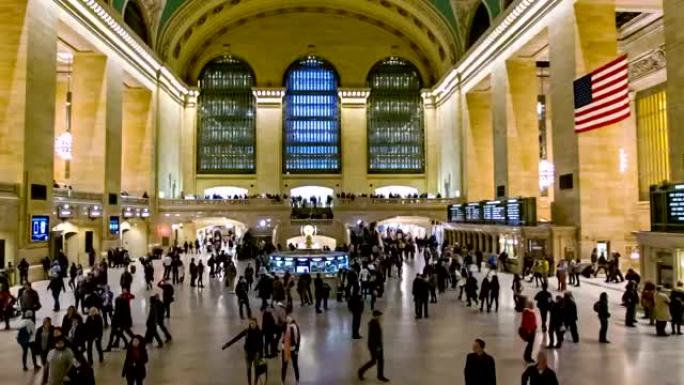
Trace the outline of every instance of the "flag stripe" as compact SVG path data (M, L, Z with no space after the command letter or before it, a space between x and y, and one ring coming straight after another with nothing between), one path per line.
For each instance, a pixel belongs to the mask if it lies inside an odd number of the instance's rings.
M586 123L586 122L595 120L607 115L609 115L621 110L629 107L629 103L626 103L616 106L612 104L608 107L583 115L580 119L576 119L576 125L580 126Z
M596 99L590 104L586 106L576 110L575 116L580 116L584 113L588 113L594 111L594 110L603 108L607 105L613 103L616 99L623 98L628 96L628 88L625 87L625 89L619 93L607 95Z
M621 116L624 112L629 111L628 107L623 107L623 108L617 111L615 111L608 115L603 115L582 124L576 125L576 129L582 129L586 127L591 126L595 124L599 124L602 122L609 121L618 116Z
M629 82L629 65L627 55L623 55L600 67L589 74L575 81L574 85L575 109L575 129L577 133L583 132L611 125L630 117Z
M596 124L588 126L584 126L576 129L576 132L579 133L585 132L600 128L614 124L618 123L630 117L630 111L626 111L622 114L616 115L616 117L611 120L606 120Z

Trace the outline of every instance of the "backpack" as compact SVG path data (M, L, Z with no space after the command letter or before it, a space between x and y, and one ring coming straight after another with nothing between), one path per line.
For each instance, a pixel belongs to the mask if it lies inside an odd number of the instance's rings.
M20 328L16 337L18 344L24 346L29 344L30 342L30 334L27 327L25 326L21 328Z
M598 313L600 312L600 302L596 302L593 306L593 310Z

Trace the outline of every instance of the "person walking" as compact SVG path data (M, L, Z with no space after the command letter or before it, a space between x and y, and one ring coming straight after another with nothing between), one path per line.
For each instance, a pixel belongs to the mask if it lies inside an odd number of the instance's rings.
M256 385L256 366L263 354L263 336L261 331L258 326L256 319L250 317L248 327L222 346L223 351L244 337L245 340L244 344L245 360L247 367L247 375L248 385L252 385L252 368L254 368L254 385Z
M544 334L547 330L547 324L548 314L551 309L552 299L552 295L548 291L548 285L544 283L542 285L542 290L537 293L534 298L540 313L541 319L541 329Z
M191 260L189 264L190 284L191 288L196 286L197 274L197 265L195 262L195 258L191 258Z
M369 321L368 328L368 344L367 344L371 357L370 361L363 365L358 371L358 379L363 381L365 372L373 366L377 365L377 379L382 382L389 382L389 379L384 376L384 357L382 328L381 324L382 312L376 309L373 313L373 318Z
M198 262L197 267L197 280L198 278L197 284L199 288L204 288L203 280L203 276L205 271L205 266L202 261L201 258Z
M85 330L87 346L87 358L88 362L92 367L93 363L93 344L96 347L100 363L103 362L103 351L102 347L103 327L103 319L99 311L96 307L90 307L89 314L85 322Z
M244 316L243 307L246 308L246 313L248 318L251 318L251 311L249 302L249 298L248 294L249 288L248 284L246 280L243 276L240 276L236 285L235 290L236 295L238 303L240 318L242 319L246 318Z
M352 339L361 339L362 337L359 332L360 327L361 323L361 317L364 310L364 304L363 299L360 293L356 293L351 296L348 303L348 307L352 314Z
M151 343L153 339L157 341L159 348L163 347L163 343L159 335L157 328L161 329L165 337L165 342L169 343L172 339L172 336L164 325L164 305L159 298L159 294L155 294L150 297L149 303L150 307L146 324L147 329L146 330L145 339L146 343Z
M63 385L65 377L66 377L73 365L73 363L76 357L71 349L67 346L67 342L64 337L60 336L55 338L55 347L47 354L47 363L46 372L43 377L47 380L47 385Z
M427 284L420 274L417 274L413 282L412 288L412 292L414 301L415 313L415 318L420 319L424 317L427 318L429 317L428 313L429 289Z
M148 356L144 338L138 335L132 337L130 344L127 347L126 355L122 370L122 377L126 379L128 385L142 385L147 373L146 370L146 365L148 361Z
M45 366L47 365L47 356L50 350L54 349L54 332L55 328L52 324L52 321L50 317L44 318L41 326L36 330L35 337L35 342L34 346L36 350L36 354L40 357L42 365Z
M282 339L281 360L281 380L282 384L285 384L287 374L287 370L290 362L292 363L296 383L299 383L300 373L298 363L298 355L300 348L301 337L299 325L296 322L291 316L288 316Z
M29 351L30 351L34 369L37 370L41 368L41 366L37 364L37 350L35 346L35 341L36 331L35 324L33 320L33 311L26 311L18 325L18 330L16 339L22 350L22 363L24 371L28 371L27 362L27 358Z
M671 321L671 317L669 305L670 305L670 298L662 291L662 286L658 286L656 289L655 300L654 315L656 323L656 332L657 336L668 336L666 329L667 323Z
M57 312L60 311L60 296L61 292L66 292L66 290L62 276L56 276L51 278L47 288L52 294L53 299L54 303L53 311Z
M561 348L564 339L563 320L563 301L561 296L556 296L555 301L551 301L549 315L549 341L547 349L556 349Z
M131 314L130 301L135 297L125 290L114 300L114 311L111 324L111 330L108 345L105 351L109 353L114 345L118 348L119 340L123 340L125 346L129 344L124 334L128 334L130 338L135 337L131 329L133 323Z
M547 357L544 352L539 352L537 356L537 362L533 365L528 366L522 375L522 385L559 385L559 383L556 374L552 369L548 367Z
M166 318L170 318L170 307L174 300L174 289L173 285L168 282L168 280L162 279L157 285L162 291L162 302L164 310L165 316Z
M466 280L465 289L467 302L466 306L470 307L473 300L477 306L478 303L477 292L478 289L477 284L477 279L474 277L472 272L468 272L468 275Z
M485 276L482 281L480 288L479 298L480 302L480 312L484 312L484 307L489 298L490 286L491 286L489 278Z
M683 322L684 310L684 284L682 281L678 281L676 287L672 291L670 297L670 305L671 321L672 335L682 335L681 327Z
M489 297L487 303L487 312L490 312L494 303L495 303L495 312L498 312L499 302L500 285L499 280L496 274L491 277L489 292Z
M466 362L464 371L465 385L496 385L496 371L494 358L485 352L485 341L477 337L474 341L472 348L472 353L469 353L466 358Z
M601 343L610 343L607 338L608 326L608 320L610 317L608 306L608 296L606 292L601 292L599 299L593 306L594 310L597 314L600 322L599 341Z
M519 328L519 335L526 343L526 347L524 351L524 360L529 363L534 362L532 358L532 353L536 336L537 324L537 320L534 311L534 304L528 300L522 313L521 325Z
M228 261L226 269L225 280L225 286L229 289L229 293L234 293L235 279L237 276L237 269L233 261Z

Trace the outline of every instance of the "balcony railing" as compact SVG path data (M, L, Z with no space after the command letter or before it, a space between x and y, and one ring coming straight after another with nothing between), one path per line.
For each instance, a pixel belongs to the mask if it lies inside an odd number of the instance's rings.
M138 197L134 196L121 196L121 204L124 205L128 205L147 206L149 203L149 198Z
M19 184L0 183L0 194L6 194L16 196L19 194Z
M77 201L102 202L103 198L103 194L99 193L76 191L70 189L54 188L53 193L54 198L59 200L68 201L72 200Z

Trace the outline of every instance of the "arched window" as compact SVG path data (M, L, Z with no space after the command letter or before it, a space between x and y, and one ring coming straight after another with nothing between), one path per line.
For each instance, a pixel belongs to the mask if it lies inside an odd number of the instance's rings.
M251 90L255 83L255 76L250 66L242 60L232 57L223 57L212 61L205 66L200 75L199 117L197 141L197 171L201 174L253 174L256 170L255 147L256 143L255 126L255 98Z
M129 0L124 10L123 16L125 24L129 26L140 38L144 42L149 45L149 39L148 30L144 19L143 14L138 4L134 0Z
M368 116L368 173L424 173L424 141L423 118L423 101L421 95L422 82L417 68L408 61L398 58L392 57L377 63L371 70L368 76L368 85L370 89Z
M286 89L284 111L283 150L283 173L339 173L341 169L340 120L338 88L339 78L332 65L317 57L309 56L292 64L286 73L284 82Z
M477 41L487 30L490 26L491 23L489 13L485 4L481 2L477 9L475 14L471 23L470 31L468 37L468 47L473 46Z

